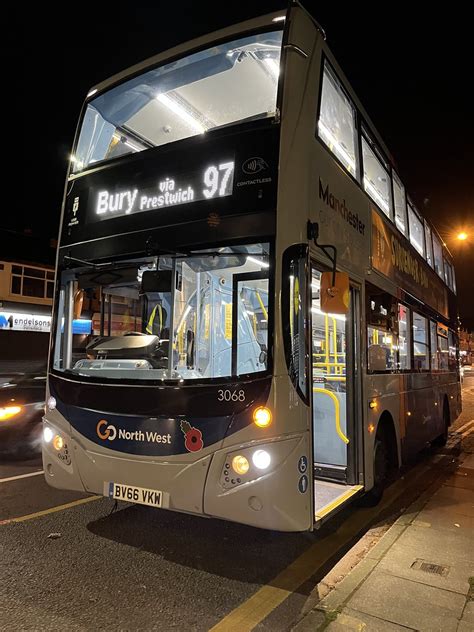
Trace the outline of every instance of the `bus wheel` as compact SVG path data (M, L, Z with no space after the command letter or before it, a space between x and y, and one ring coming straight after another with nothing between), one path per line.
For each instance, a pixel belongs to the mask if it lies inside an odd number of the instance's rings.
M387 436L381 426L377 432L374 444L373 461L374 485L371 490L366 493L361 498L358 504L364 507L369 507L377 505L381 499L388 480L390 468L389 457L389 449Z
M449 429L450 421L449 404L445 398L443 409L443 433L436 438L432 442L433 447L443 447L447 444Z

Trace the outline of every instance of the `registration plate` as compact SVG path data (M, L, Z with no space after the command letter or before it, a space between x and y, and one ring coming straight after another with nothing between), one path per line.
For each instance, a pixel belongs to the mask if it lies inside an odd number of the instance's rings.
M156 507L163 507L166 503L164 502L167 496L164 492L152 489L143 488L135 486L126 485L119 483L109 482L104 484L104 488L105 495L114 499L151 506Z

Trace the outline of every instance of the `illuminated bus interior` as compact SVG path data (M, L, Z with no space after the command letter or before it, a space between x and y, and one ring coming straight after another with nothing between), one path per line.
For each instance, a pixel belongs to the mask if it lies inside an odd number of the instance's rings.
M74 301L75 318L66 325L64 318L56 336L54 368L78 375L114 378L179 380L230 377L262 372L268 368L269 244L257 244L241 247L223 247L213 251L204 251L185 257L165 255L129 260L109 266L62 271L60 312L68 313L68 301ZM89 323L82 335L73 333L84 323Z
M94 164L205 133L213 129L236 123L275 116L282 36L282 31L272 31L238 39L214 46L152 69L119 85L92 99L87 104L73 161L73 172L79 172Z

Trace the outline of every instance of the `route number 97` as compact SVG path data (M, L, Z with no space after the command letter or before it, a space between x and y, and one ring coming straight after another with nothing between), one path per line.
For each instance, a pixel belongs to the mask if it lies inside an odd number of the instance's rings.
M231 178L234 168L234 161L220 164L218 166L212 165L205 170L203 178L204 183L208 188L203 189L204 196L208 199L212 198L217 194L219 196L225 196L231 193L232 182Z
M218 389L217 400L221 402L224 401L228 402L232 401L235 402L239 401L242 402L246 399L245 395L245 391L242 389L238 390L222 389Z

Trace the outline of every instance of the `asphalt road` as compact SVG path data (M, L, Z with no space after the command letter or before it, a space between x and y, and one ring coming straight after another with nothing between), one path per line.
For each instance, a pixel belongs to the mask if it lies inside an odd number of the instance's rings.
M381 506L374 509L347 510L314 534L284 534L263 531L235 524L183 515L122 503L114 513L112 501L103 498L77 503L87 496L50 489L40 474L41 460L0 463L0 630L153 630L207 630L216 625L216 630L289 630L298 618L314 586L372 524L391 521L440 471L440 459L452 462L452 455L447 457L427 451L390 487ZM474 379L473 375L464 382L464 413L452 428L452 442L462 436L455 431L474 419Z

